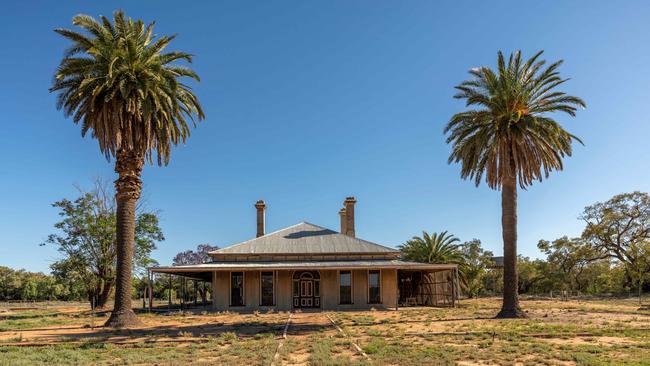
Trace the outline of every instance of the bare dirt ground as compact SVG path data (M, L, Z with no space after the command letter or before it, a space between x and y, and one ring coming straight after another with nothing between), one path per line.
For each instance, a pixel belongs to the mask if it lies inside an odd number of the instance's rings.
M317 364L350 364L363 361L364 357L354 348L350 339L339 331L327 316L327 313L319 312L301 312L293 315L287 331L286 345L281 355L281 360L278 364L290 366L303 366Z
M402 308L397 311L293 312L285 338L283 334L290 314L286 312L241 314L224 312L218 313L198 310L165 314L144 313L139 315L144 325L135 329L116 331L99 327L107 318L106 314L92 316L85 304L16 308L0 307L0 365L117 364L159 364L280 365L418 365L650 365L650 310L642 310L634 300L526 300L521 303L530 318L515 320L493 320L500 306L499 299L463 300L458 308Z

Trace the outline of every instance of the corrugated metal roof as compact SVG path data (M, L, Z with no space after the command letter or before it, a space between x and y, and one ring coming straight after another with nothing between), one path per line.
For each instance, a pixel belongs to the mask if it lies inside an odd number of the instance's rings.
M374 260L324 261L269 261L215 262L194 265L159 267L152 267L150 271L160 273L183 273L207 271L230 270L247 270L270 269L280 270L319 269L356 269L379 268L402 269L427 270L441 270L457 268L456 264L431 264L406 261L395 259L378 259Z
M297 224L263 236L211 252L209 254L266 254L270 255L293 254L360 253L364 254L373 253L397 253L397 250L357 238L348 236L335 231L306 222Z

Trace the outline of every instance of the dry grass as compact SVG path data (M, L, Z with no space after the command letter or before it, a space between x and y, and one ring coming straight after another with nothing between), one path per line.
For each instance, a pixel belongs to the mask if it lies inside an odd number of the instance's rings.
M564 301L527 300L522 303L530 319L516 320L492 320L499 307L499 299L465 300L457 309L413 308L396 311L328 312L350 337L345 337L333 327L324 313L297 313L292 320L287 339L279 354L279 363L286 365L454 365L650 365L650 310L641 310L632 300ZM141 314L144 327L126 331L114 331L90 326L103 324L107 316L92 316L82 304L74 306L48 307L43 309L15 310L0 307L0 365L117 364L178 364L269 365L277 349L288 313L257 313L253 314L209 313ZM371 358L365 358L352 346L352 342L358 343Z
M394 312L337 313L336 317L346 330L356 338L377 364L406 365L419 365L433 359L435 364L500 365L650 365L650 311L640 311L634 301L620 300L582 301L523 301L530 319L512 320L492 320L500 305L498 299L465 300L458 309L404 309Z

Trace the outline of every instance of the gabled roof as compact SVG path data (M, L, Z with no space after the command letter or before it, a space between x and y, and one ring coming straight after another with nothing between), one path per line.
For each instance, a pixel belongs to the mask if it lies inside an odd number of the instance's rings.
M357 238L348 236L335 231L306 222L301 223L237 244L210 252L215 255L232 254L266 254L270 255L293 254L377 254L397 253L398 251L394 249Z

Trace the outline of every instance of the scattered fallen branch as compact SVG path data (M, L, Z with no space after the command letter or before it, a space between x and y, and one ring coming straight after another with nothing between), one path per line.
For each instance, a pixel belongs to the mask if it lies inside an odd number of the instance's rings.
M271 363L271 366L277 365L281 365L278 363L281 350L281 349L284 344L284 342L287 338L287 334L288 330L292 317L293 313L291 312L290 312L286 323L283 332L282 339L279 343L274 356Z
M360 354L370 361L371 360L369 356L365 353L357 343L351 339L349 335L345 333L342 329L332 318L329 314L325 314L330 321L337 329L341 334L348 338L351 343Z

